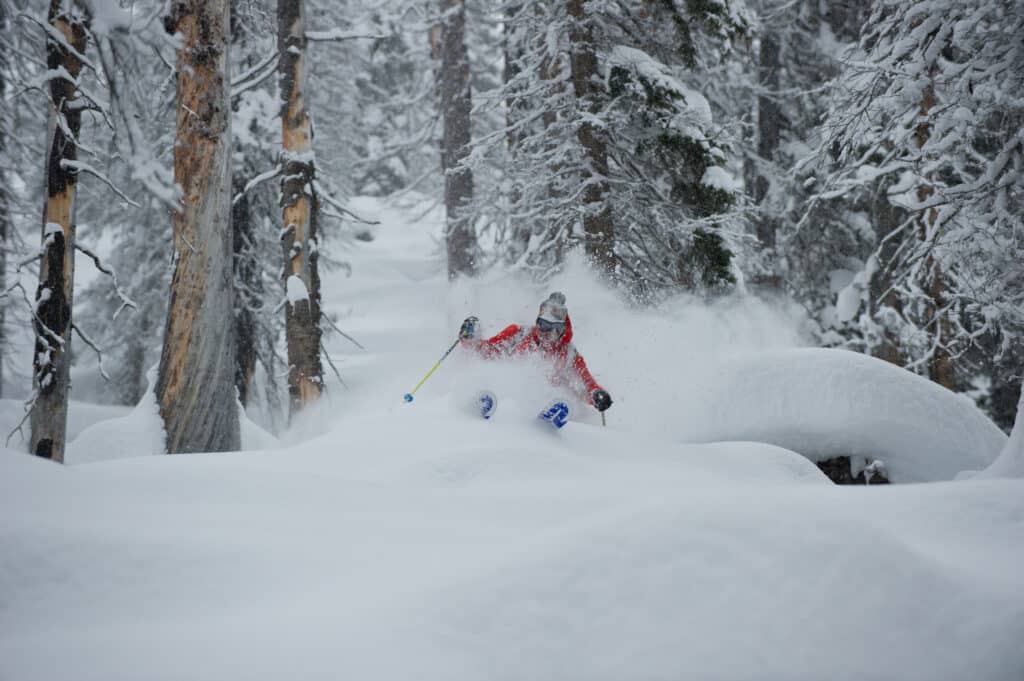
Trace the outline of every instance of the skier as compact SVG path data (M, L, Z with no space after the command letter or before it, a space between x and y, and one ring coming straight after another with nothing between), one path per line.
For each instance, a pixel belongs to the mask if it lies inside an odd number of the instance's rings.
M591 404L601 413L613 404L609 393L602 388L590 373L582 355L578 353L571 341L573 336L572 325L567 312L565 295L554 291L540 306L535 324L531 327L512 324L490 339L477 339L478 318L471 316L463 322L459 335L463 347L473 350L487 359L533 355L538 355L551 363L549 379L553 386L567 388L576 394L583 402ZM568 421L569 407L566 401L555 399L539 416L560 428ZM483 418L490 418L496 407L496 397L487 390L476 396Z

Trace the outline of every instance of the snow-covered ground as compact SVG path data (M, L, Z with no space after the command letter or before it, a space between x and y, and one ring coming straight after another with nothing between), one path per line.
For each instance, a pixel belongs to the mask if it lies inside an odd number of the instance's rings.
M249 422L242 453L153 457L153 404L115 412L75 403L70 466L60 467L9 449L0 453L0 679L631 679L1024 679L1024 480L952 478L992 462L1007 439L962 399L866 357L802 348L798 314L745 299L705 305L681 298L656 311L631 310L574 265L550 286L566 292L579 350L615 400L605 428L592 412L554 433L532 416L549 394L530 366L495 367L454 352L408 406L402 399L450 344L464 315L476 313L489 333L512 321L530 321L546 292L503 274L449 288L442 274L438 219L363 201L356 212L381 217L376 240L350 252L354 276L326 275L325 306L366 350L335 336L328 345L348 387L331 378L327 399L278 441ZM896 480L937 482L862 488L835 487L807 459L842 454L882 457ZM482 386L499 393L499 412L487 423L469 413L465 399ZM0 421L14 420L21 403L3 403Z

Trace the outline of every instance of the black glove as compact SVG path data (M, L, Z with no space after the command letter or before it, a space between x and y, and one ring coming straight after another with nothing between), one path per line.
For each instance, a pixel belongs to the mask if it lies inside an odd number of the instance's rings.
M476 316L470 316L465 319L459 331L459 340L471 340L476 337L477 327L479 320Z
M593 404L598 411L603 412L609 408L612 404L612 400L608 392L601 390L596 390L591 394Z

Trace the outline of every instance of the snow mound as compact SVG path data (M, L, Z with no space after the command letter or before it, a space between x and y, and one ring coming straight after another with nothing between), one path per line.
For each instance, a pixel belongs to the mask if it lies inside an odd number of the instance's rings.
M131 412L124 416L100 421L85 429L73 439L69 438L65 454L65 464L77 464L123 458L164 454L166 450L166 438L154 389L157 369L153 367L147 373L148 386L139 403Z
M761 353L722 362L698 391L702 406L700 419L692 419L687 437L693 441L750 440L770 443L799 452L814 461L843 456L883 459L892 482L952 481L961 471L983 469L995 459L1006 442L1006 436L967 399L887 362L849 351L822 349L794 349Z

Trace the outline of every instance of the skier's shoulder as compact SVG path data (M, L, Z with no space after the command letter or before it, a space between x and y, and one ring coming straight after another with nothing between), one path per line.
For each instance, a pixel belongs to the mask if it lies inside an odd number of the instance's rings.
M511 323L503 329L490 340L495 341L501 341L513 338L521 337L525 329L519 324Z

